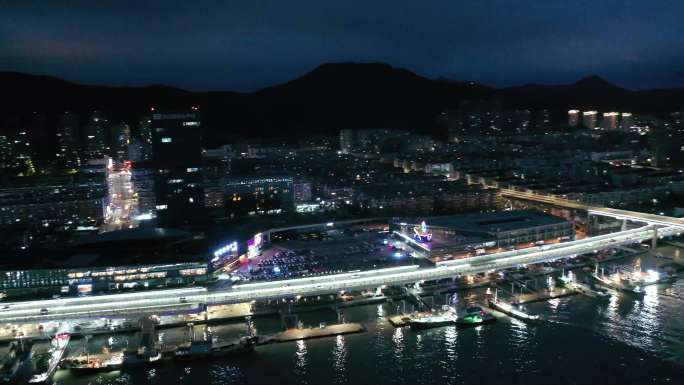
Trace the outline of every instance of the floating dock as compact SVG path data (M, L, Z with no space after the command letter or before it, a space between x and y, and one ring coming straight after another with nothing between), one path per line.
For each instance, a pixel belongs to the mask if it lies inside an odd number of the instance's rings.
M363 324L357 323L344 323L315 328L289 329L276 334L260 343L260 344L269 343L280 343L301 340L327 337L364 332L366 328Z
M558 288L551 291L547 291L531 293L522 294L517 297L515 304L524 304L543 301L551 299L566 297L578 294L576 291L568 288Z

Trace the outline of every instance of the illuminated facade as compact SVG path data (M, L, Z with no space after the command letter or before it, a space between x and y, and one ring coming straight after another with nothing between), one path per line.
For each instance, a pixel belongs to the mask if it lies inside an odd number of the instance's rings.
M92 180L73 181L67 180L45 180L30 186L21 186L0 188L0 226L40 226L45 227L56 226L75 227L79 225L94 225L103 218L104 203L107 193L107 186L104 179L96 178Z
M190 262L173 264L97 267L13 270L0 271L0 290L10 296L21 296L33 293L50 294L89 294L93 292L106 292L122 290L166 287L173 286L182 286L193 283L202 283L208 280L208 267L206 263Z
M584 111L583 114L583 118L582 122L584 127L591 129L595 129L597 127L598 119L598 112L596 111Z
M620 114L617 112L605 112L607 113L603 113L601 124L602 129L607 130L616 130L618 127Z

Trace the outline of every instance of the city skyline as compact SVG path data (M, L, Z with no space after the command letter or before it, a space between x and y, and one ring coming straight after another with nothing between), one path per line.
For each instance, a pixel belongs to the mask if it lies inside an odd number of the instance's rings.
M252 0L180 2L0 1L0 81L6 96L0 106L0 383L57 385L146 384L340 384L548 385L550 381L583 385L684 384L684 45L684 3L669 1L454 0L346 2Z

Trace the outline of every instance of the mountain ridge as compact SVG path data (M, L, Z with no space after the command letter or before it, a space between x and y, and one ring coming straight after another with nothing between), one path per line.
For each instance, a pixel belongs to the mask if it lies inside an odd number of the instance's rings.
M554 85L532 84L502 88L491 87L474 82L427 78L407 69L380 62L367 63L341 62L323 64L297 78L252 92L216 91L191 91L164 85L126 86L83 85L47 75L34 75L15 72L0 72L0 82L5 90L0 107L0 129L7 130L24 123L31 112L40 110L48 115L43 129L46 138L54 134L58 114L68 109L84 115L96 108L110 113L111 120L135 123L151 106L177 108L199 105L204 114L205 126L205 140L212 144L219 144L238 138L265 138L286 136L299 137L321 133L331 134L342 128L403 128L431 134L442 134L435 118L441 111L457 108L463 100L499 100L505 108L550 109L556 122L567 121L566 113L569 108L628 111L662 116L681 109L684 102L684 88L659 89L634 91L623 88L595 75L590 75L570 84Z

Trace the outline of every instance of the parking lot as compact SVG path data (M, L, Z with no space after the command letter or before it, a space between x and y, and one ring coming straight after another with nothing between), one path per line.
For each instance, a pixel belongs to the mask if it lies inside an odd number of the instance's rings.
M345 272L364 269L382 268L412 264L415 262L408 252L397 247L390 237L390 233L361 227L342 230L335 229L297 234L283 234L272 239L272 243L263 250L261 255L242 265L237 273L242 279L253 281L275 279L306 277Z

